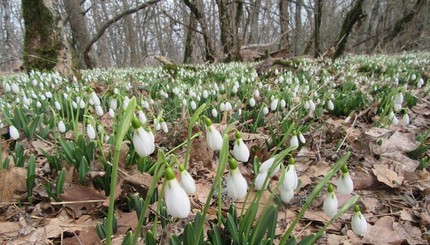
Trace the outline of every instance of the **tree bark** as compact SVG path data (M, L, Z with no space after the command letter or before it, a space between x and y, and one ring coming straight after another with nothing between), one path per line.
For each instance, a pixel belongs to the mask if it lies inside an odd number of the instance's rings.
M235 19L231 18L228 7L233 7L232 3L227 0L216 0L218 7L220 27L220 35L221 43L225 57L225 62L238 61L242 60L240 53L240 45L237 30L240 20L240 14L236 12L236 16ZM236 11L239 9L237 7Z
M321 52L320 47L320 30L322 14L322 0L316 0L315 8L314 13L314 25L315 23L314 32L314 48L315 48L314 52L314 56L315 58L320 56Z
M70 25L75 48L78 61L81 68L87 68L83 56L84 49L90 38L87 23L84 14L83 15L84 10L81 4L81 0L63 0L66 12L68 16L68 21ZM94 62L91 58L91 63L94 63ZM93 67L96 64L92 64Z
M185 43L183 63L191 63L192 56L193 50L193 42L195 38L195 33L194 29L196 29L197 25L197 20L194 14L190 13L188 17L189 19L186 35L185 39Z
M60 16L57 10L59 9L55 2L51 0L22 0L22 8L25 27L24 48L24 64L27 70L35 69L42 70L54 70L64 74L68 74L72 72L72 59L70 50L64 33L62 29Z
M254 3L255 4L251 7L250 16L250 27L248 43L250 44L255 43L257 43L258 39L259 31L259 17L261 6L261 0L255 0Z
M285 49L289 52L290 52L289 37L288 30L289 32L289 7L288 0L279 0L278 5L279 9L280 23L280 30L281 34L280 43L280 49Z
M303 0L297 0L295 4L295 29L294 48L294 53L296 56L299 55L300 51L300 48L299 43L301 43L300 40L302 27L302 23L301 18L302 18L301 13L301 8L303 4Z
M202 30L205 52L205 60L209 62L211 62L215 61L215 50L211 41L209 34L208 26L206 21L206 17L204 15L204 11L198 8L198 3L192 0L183 0L184 2L198 21Z
M356 0L355 4L351 10L349 11L344 20L336 43L336 48L332 58L335 59L341 56L344 52L346 45L349 36L352 31L355 24L360 22L362 19L366 17L366 16L362 8L364 0Z

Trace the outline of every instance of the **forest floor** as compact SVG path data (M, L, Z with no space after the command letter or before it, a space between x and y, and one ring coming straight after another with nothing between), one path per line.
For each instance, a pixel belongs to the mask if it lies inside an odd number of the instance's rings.
M204 113L221 133L230 124L236 122L235 128L242 132L242 138L251 151L250 161L238 165L249 186L250 199L257 194L252 185L255 178L253 159L257 157L260 163L267 160L291 125L298 125L306 140L293 154L300 184L293 199L287 205L269 191L263 192L257 217L262 213L265 206L274 203L278 205L276 243L298 214L315 186L338 160L348 151L352 153L347 163L354 185L354 192L348 196L336 193L340 207L354 195L359 195L358 203L368 223L368 230L364 237L356 236L351 229L352 210L345 213L329 226L318 244L426 244L430 238L430 178L428 157L430 145L430 92L429 75L430 53L387 56L371 56L349 57L337 62L300 59L252 64L216 65L212 68L186 66L155 68L144 71L136 69L83 71L76 84L72 78L58 78L50 73L8 75L0 78L0 121L1 162L0 175L0 244L100 244L95 225L102 222L108 210L109 198L106 194L106 162L111 163L114 150L112 144L106 143L102 137L113 133L121 117L122 98L136 96L151 123L163 109L163 117L169 128L168 132L154 130L156 151L142 163L138 161L131 142L131 129L121 146L115 204L118 228L113 243L119 244L128 230L135 229L138 219L130 198L138 192L144 199L153 178L146 168L157 161L157 150L161 149L165 152L172 150L178 162L184 162L185 146L174 148L187 140L187 126L193 112L189 105L193 97L198 106L205 102L209 107ZM191 133L204 132L193 140L188 171L195 180L197 192L190 197L191 213L187 219L170 219L166 226L158 225L156 239L161 244L169 243L170 234L181 234L186 224L194 219L197 213L203 210L214 181L219 159L218 153L211 150L206 141L203 124L198 124ZM80 169L67 161L61 141L77 142L76 135L84 135L86 148L90 141L86 135L85 122L90 115L103 129L99 130L89 168L80 182ZM294 228L293 234L299 240L317 231L329 221L322 208L326 191L321 192ZM88 87L92 88L102 100L103 116L97 116L93 107L86 102L84 114L75 119L63 112L55 113L54 101L60 101L63 109L73 103L63 94L79 95L88 102L89 98ZM159 212L158 201L149 205L143 233L154 228L154 218ZM31 155L35 156L36 165L34 186L28 196L28 164ZM62 167L66 170L63 192L50 194L47 189L57 185L57 178ZM213 195L206 220L216 222L218 209L218 195ZM265 104L270 108L272 96L285 100L287 105L262 114ZM389 114L398 93L402 93L401 111L395 112L397 125ZM118 108L113 119L108 114L111 98L118 98ZM224 216L233 202L223 192L222 211ZM218 94L204 98L203 91L214 89L214 83L220 88ZM13 140L8 125L15 125L20 133L19 139ZM61 135L56 126L60 118L65 121L67 132ZM219 111L220 103L229 101L234 109L226 112ZM317 105L313 112L305 108L309 99ZM254 95L257 105L254 109L248 103L248 99ZM235 202L239 213L245 205L242 199ZM31 98L33 90L37 94L26 107L24 97ZM274 187L280 178L279 173L269 181ZM329 99L333 102L335 110L326 110ZM232 92L235 82L239 82L238 93ZM410 124L403 122L404 113L410 117ZM228 135L232 146L235 137L233 132ZM211 108L219 110L218 116L211 115ZM188 106L181 105L183 98L187 98ZM174 88L181 88L184 92L175 93ZM254 94L255 89L260 89L260 97ZM13 90L13 83L19 87L19 92ZM288 147L289 138L281 146ZM31 125L36 120L33 135ZM145 108L145 102L149 102L149 108ZM197 96L188 94L192 90ZM336 176L331 182L336 183Z

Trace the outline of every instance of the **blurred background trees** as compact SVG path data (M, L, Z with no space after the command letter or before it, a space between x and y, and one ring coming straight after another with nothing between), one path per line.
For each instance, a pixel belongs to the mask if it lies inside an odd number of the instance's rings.
M287 0L125 0L118 1L108 0L26 0L18 1L0 0L1 33L0 38L0 71L18 70L25 63L26 68L34 67L56 69L60 61L67 67L66 54L74 58L72 66L76 68L133 67L159 64L159 57L178 63L195 63L230 61L248 61L270 57L288 57L306 55L318 57L338 57L345 53L384 53L425 50L430 49L430 11L429 0ZM53 48L59 48L53 59L51 52ZM43 16L44 21L36 21ZM48 64L54 62L53 66Z

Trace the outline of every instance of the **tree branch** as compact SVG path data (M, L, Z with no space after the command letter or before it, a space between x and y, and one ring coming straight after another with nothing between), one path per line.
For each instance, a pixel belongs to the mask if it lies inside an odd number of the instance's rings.
M124 17L131 14L138 12L138 11L155 4L161 1L162 0L150 0L148 1L137 6L137 7L126 10L113 17L113 18L109 20L101 26L97 33L89 42L86 46L84 52L84 58L85 62L89 68L93 67L91 60L89 56L89 52L94 44L95 43L103 36L105 32L110 26L118 21Z

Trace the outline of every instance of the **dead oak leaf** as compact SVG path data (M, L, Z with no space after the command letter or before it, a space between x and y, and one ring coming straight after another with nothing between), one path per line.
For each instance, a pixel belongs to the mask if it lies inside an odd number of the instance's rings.
M403 176L395 172L388 166L384 164L375 164L372 170L372 171L380 182L381 182L392 188L397 188L401 186L403 182L404 178Z
M15 201L19 199L19 197L15 196L16 192L26 192L26 182L27 170L24 168L15 167L10 170L0 169L0 202L10 202Z

